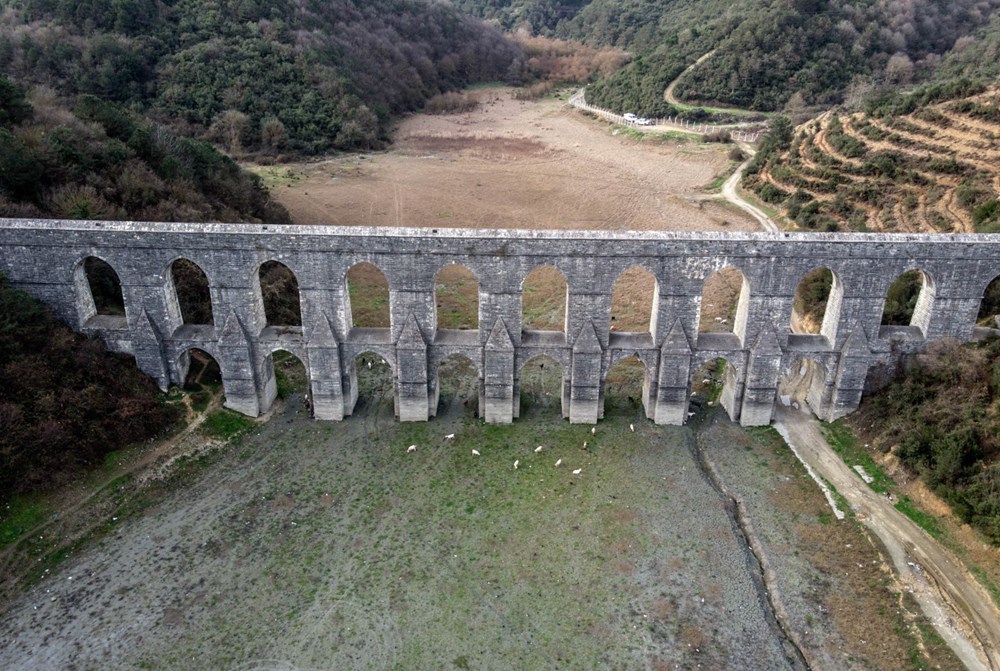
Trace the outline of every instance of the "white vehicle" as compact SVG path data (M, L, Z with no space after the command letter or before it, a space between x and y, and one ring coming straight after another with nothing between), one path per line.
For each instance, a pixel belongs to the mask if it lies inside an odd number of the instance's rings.
M653 121L651 119L644 117L639 117L634 120L637 125L646 126L653 125Z
M625 121L635 122L639 119L638 118L636 114L629 112L623 113L623 117Z

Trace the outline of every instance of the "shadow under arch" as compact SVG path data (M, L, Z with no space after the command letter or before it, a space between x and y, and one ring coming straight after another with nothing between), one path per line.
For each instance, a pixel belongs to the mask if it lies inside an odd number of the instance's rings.
M436 416L442 415L451 418L457 418L470 411L473 416L478 416L485 401L479 368L469 357L461 353L453 353L442 358L433 371L432 386L430 401L431 415Z
M698 315L699 347L706 349L740 348L744 344L751 292L750 283L745 273L738 267L731 265L726 265L707 277L703 283ZM708 341L715 344L702 345L700 341L707 336ZM734 335L736 340L730 343Z
M977 326L995 329L1000 329L1000 274L998 274L984 288L976 320Z
M703 362L691 372L689 400L695 411L701 408L721 405L727 412L732 421L739 422L744 392L741 366L724 357L715 357Z
M217 358L207 351L197 347L189 347L177 354L176 367L179 382L182 389L189 393L193 409L197 410L205 408L219 396L221 403L225 403L224 382L220 364Z
M264 358L261 373L264 392L263 409L269 408L276 399L289 401L301 395L300 402L311 411L309 370L307 360L291 349L279 345L274 347ZM286 410L297 410L299 406L290 404Z
M165 275L168 312L176 328L183 325L202 326L214 326L214 319L210 283L204 270L196 263L184 257L179 257L169 263Z
M830 348L836 343L844 292L843 285L837 273L826 266L813 269L804 274L796 286L789 324L792 333L810 335L822 335Z
M568 418L570 406L569 400L570 386L566 370L562 364L547 354L536 354L523 362L518 369L518 375L515 386L515 417L520 416L525 408L529 415L548 411L558 402L562 418Z
M346 383L344 415L349 416L360 410L372 413L379 413L385 405L387 395L391 395L393 400L393 414L398 417L398 395L395 391L395 371L391 362L378 353L367 349L348 360L344 377Z
M652 382L652 372L637 352L619 358L609 367L601 390L600 407L602 417L610 412L616 414L632 417L639 413L648 418L652 410L650 394Z
M126 327L124 296L120 278L117 272L106 260L93 254L78 261L73 270L73 279L76 296L76 304L80 327L117 328L122 329Z
M934 279L927 271L920 268L913 268L902 273L890 284L886 292L879 334L880 339L896 337L914 339L926 338L932 317L936 290Z

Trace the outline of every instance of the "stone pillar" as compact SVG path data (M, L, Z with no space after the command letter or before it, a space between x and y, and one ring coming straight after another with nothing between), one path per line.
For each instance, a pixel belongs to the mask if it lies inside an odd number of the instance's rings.
M840 359L835 376L833 392L826 415L820 418L828 421L833 421L856 410L860 404L869 367L873 358L867 334L860 324L856 323L842 346Z
M581 329L573 345L570 384L570 423L596 423L600 415L599 401L600 396L603 350L597 336L593 322L588 320Z
M512 422L514 414L514 346L503 318L497 318L484 348L483 400L481 402L481 413L487 423L496 424L508 424Z
M741 426L765 426L771 423L780 375L783 352L773 327L769 322L761 331L754 346L750 349L745 383L745 387L739 419ZM727 411L733 416L732 408L726 407Z
M401 421L428 421L430 415L428 385L428 349L426 340L419 327L413 314L409 312L396 343L397 368L396 373L396 395L398 406L398 416Z
M260 414L260 398L256 384L254 360L249 340L235 309L231 309L218 340L219 363L223 380L223 387L226 400L225 406L238 412L254 417Z
M682 322L678 318L661 345L656 395L653 407L652 419L658 425L681 425L685 423L689 404L689 396L692 348Z
M312 411L314 419L340 421L344 416L344 399L341 379L342 373L340 358L340 348L332 325L327 315L322 313L317 318L313 327L310 331L306 346L308 355L308 370Z
M147 311L142 309L131 330L132 350L139 368L146 374L153 378L162 391L166 391L170 383L169 369L163 352L163 340L159 331L153 323Z

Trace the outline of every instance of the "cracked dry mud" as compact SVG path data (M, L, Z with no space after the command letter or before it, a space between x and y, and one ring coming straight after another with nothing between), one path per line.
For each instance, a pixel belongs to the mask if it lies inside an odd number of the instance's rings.
M367 380L373 390L353 417L338 425L311 422L296 396L256 434L175 483L143 513L122 521L116 531L75 555L15 601L0 618L0 669L190 669L312 671L331 669L802 669L777 632L771 600L783 604L782 617L814 668L897 669L917 645L910 632L920 615L901 612L897 597L884 588L883 562L856 522L830 524L822 496L774 436L745 433L711 410L693 427L654 427L626 400L610 410L596 432L558 420L558 382L525 372L525 402L522 417L509 427L482 425L463 401L474 396L470 387L446 388L438 419L421 425L395 423L386 380ZM711 461L718 478L743 505L777 578L764 587L720 495L697 462L699 448ZM862 619L871 640L859 640L857 621ZM947 651L934 652L948 669Z

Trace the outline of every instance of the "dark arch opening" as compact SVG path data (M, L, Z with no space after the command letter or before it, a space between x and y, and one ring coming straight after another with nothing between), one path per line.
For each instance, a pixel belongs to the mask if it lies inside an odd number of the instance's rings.
M266 321L268 325L277 326L302 326L299 286L294 272L282 263L272 260L264 263L259 267L258 276Z
M123 292L119 276L110 264L96 257L87 257L83 263L83 268L97 315L124 316L125 312Z
M997 319L1000 314L1000 276L996 276L987 286L984 292L977 317L977 325L992 328L1000 328L1000 320Z
M604 402L605 412L616 412L620 414L631 416L642 412L644 407L644 401L648 388L648 372L646 366L637 355L631 355L618 361L609 368L605 381L604 392Z
M566 383L562 365L548 355L536 355L523 364L519 374L519 386L521 415L535 413L551 414L552 410L557 408L565 415L564 397L566 393Z
M480 386L477 367L467 356L455 353L443 358L438 366L436 382L436 392L438 399L435 405L437 416L456 417L470 413L474 416L478 414Z
M793 307L790 326L793 333L817 334L821 333L834 280L832 271L827 268L817 268L807 273L802 279L797 286L793 302Z
M700 333L734 333L741 338L744 330L750 292L749 284L744 274L737 268L730 266L717 271L707 278L703 286L699 327Z
M647 269L639 265L624 270L617 278L612 288L611 311L611 331L623 332L656 333L656 306L659 295L658 279Z
M930 318L934 295L934 285L927 272L917 269L902 273L888 288L881 322L883 326L910 326L917 327L921 334L925 334Z
M198 265L187 259L181 258L174 261L171 265L171 277L181 318L183 323L200 325L213 324L213 319L211 293L207 276Z
M363 262L353 266L348 270L346 280L349 303L348 308L352 327L365 328L389 328L391 318L389 285L385 274L371 263Z
M738 370L724 358L719 357L706 362L692 373L690 400L694 410L701 408L722 405L728 408L735 408L738 391Z
M182 353L179 357L179 368L183 378L182 388L189 393L193 410L200 412L205 410L216 396L222 392L222 376L220 367L216 359L206 351L196 348L191 348Z
M542 265L535 268L526 276L522 285L522 326L523 330L557 331L566 332L568 293L568 284L563 273L551 265Z
M274 350L271 356L276 385L277 397L284 400L288 399L299 392L305 394L308 390L308 373L304 362L296 355L286 350Z
M465 266L453 263L439 270L435 277L435 300L437 327L444 329L479 329L479 284L475 275Z
M359 354L354 358L350 372L352 388L355 399L352 405L355 414L360 410L370 414L384 411L387 407L391 413L394 407L393 372L389 363L379 354L372 352L364 352Z

